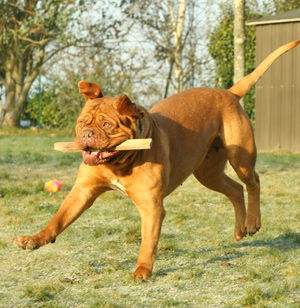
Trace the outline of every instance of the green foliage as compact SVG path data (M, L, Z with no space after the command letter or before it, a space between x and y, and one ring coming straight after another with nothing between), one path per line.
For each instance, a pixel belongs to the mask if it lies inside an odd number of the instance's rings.
M233 66L234 57L233 34L233 29L234 13L232 3L232 1L226 1L220 5L221 12L220 15L220 22L214 30L209 35L209 52L215 62L216 69L215 78L215 87L229 89L233 84L234 69ZM256 48L256 33L255 26L245 26L245 33L246 41L245 46L245 73L246 75L252 72L256 66L255 52ZM271 14L269 2L264 4L263 8L264 12L258 12L259 8L257 0L245 1L245 21L251 21L259 18L266 14ZM290 10L300 8L300 4L299 0L273 0L276 13L279 13ZM245 110L251 120L254 120L255 112L255 89L253 86L245 97Z
M15 3L3 0L0 6L1 22L0 51L2 56L0 60L4 63L9 60L15 58L17 62L25 60L28 64L25 70L29 75L43 64L44 60L47 60L59 51L64 48L75 44L77 39L73 28L78 19L75 12L86 9L87 5L91 5L92 1L88 1L84 4L82 1L78 2L74 0L46 0L28 1ZM51 41L51 48L45 48Z
M300 8L300 1L298 0L273 0L275 7L275 9L277 14L292 10Z
M40 72L41 68L49 61L60 52L72 46L84 45L89 47L93 46L102 47L104 36L101 22L98 23L97 29L92 26L93 18L88 19L88 24L84 17L85 13L89 12L91 7L95 6L96 0L81 1L71 0L65 0L7 1L1 1L0 10L0 14L1 18L0 23L0 75L1 83L5 89L5 105L0 115L0 125L11 127L18 126L28 93L34 81ZM100 10L105 10L104 5ZM58 118L53 121L58 123ZM94 19L99 17L96 14Z
M227 1L221 5L221 20L219 25L209 35L209 50L210 54L215 61L216 68L215 81L215 86L219 88L229 89L233 84L234 69L233 67L234 57L233 34L233 26L234 14L232 2ZM245 45L245 54L246 62L245 73L248 74L253 71L256 65L255 62L255 47L256 41L255 26L245 27L246 44ZM245 20L248 21L261 17L262 16L254 11L257 6L257 0L246 1L245 12ZM245 99L245 110L250 119L254 120L254 101L255 91L253 87L246 96Z
M60 96L55 93L55 89L50 89L50 91L43 92L41 98L41 127L62 128L75 127L77 118L80 112L82 106L78 103L71 100L62 100ZM22 120L30 120L32 125L36 126L38 124L39 108L39 102L37 96L28 101L22 115Z
M58 128L74 128L78 117L85 102L83 95L78 90L78 81L84 80L98 84L105 96L110 96L117 97L125 93L134 101L139 98L139 103L143 103L141 97L143 95L148 95L148 91L149 87L145 86L139 87L135 87L140 81L143 71L142 66L137 67L133 59L138 55L132 54L127 60L119 54L109 53L102 51L103 55L95 55L91 53L79 51L78 56L78 60L66 67L60 76L50 76L41 97L41 123L42 127ZM32 125L37 125L38 121L38 97L36 96L28 101L22 115L22 120L30 120ZM62 58L61 61L67 62L71 59Z
M228 2L221 5L222 19L218 27L214 29L214 31L209 34L210 41L209 46L209 50L210 54L215 61L216 69L215 86L219 88L223 88L227 89L231 87L233 83L233 30L233 22L234 16L232 4Z

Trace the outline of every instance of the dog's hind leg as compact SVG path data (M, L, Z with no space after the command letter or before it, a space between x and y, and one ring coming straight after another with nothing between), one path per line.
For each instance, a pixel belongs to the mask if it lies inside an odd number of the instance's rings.
M240 179L246 186L248 194L248 206L246 222L246 229L248 234L251 235L255 234L261 227L260 202L260 184L259 177L255 171L255 167L257 154L252 127L248 118L244 112L240 111L235 118L233 114L231 114L231 121L226 121L227 126L224 124L224 142L228 159L230 163Z
M226 152L224 148L220 143L220 139L216 139L214 143L211 146L206 156L199 167L195 170L194 175L198 181L206 187L210 189L223 194L228 197L234 206L236 222L235 227L235 232L234 232L236 240L240 240L242 238L246 235L245 223L246 217L246 212L244 198L243 189L242 185L241 185L230 178L224 173L224 169L227 161L227 157Z
M233 147L228 150L229 161L239 177L242 182L246 184L248 195L248 206L246 222L246 229L248 234L251 235L255 234L260 228L261 226L260 201L260 184L259 177L255 171L254 167L255 161L252 155L246 152L239 147L237 148Z

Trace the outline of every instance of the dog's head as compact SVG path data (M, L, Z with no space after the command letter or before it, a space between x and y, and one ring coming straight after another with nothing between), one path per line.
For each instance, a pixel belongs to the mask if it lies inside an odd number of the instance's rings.
M125 94L118 98L108 97L104 97L100 89L96 84L80 81L78 85L80 93L84 95L86 103L77 121L75 142L79 148L83 150L83 155L84 163L92 166L110 162L117 161L122 154L122 152L111 150L116 146L128 139L132 139L136 138L137 130L137 126L136 122L144 116L144 112L137 107Z

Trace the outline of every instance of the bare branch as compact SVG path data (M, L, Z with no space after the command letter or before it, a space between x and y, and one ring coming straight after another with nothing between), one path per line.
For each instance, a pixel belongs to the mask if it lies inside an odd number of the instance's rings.
M171 1L172 0L168 0L170 15L171 15L171 19L173 28L173 31L176 32L176 23L174 14L173 7Z
M23 37L21 37L20 40L29 42L35 45L45 46L48 42L52 41L55 38L49 37L51 38L44 39L40 41L35 41L29 38Z
M9 2L6 3L9 4L9 5L19 9L20 10L33 16L37 15L36 14L35 12L27 10L21 7L16 5L16 4Z

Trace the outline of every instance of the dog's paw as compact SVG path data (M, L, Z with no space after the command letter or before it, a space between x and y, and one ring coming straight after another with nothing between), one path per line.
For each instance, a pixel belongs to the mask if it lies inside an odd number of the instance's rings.
M14 239L13 240L14 243L18 248L23 249L34 250L39 248L44 245L48 244L48 241L39 239L38 237L34 236L21 236Z
M261 226L261 218L260 214L253 215L249 214L248 213L246 220L246 226L247 234L249 234L251 236L257 232L258 232Z
M150 279L151 274L151 271L148 269L144 267L138 267L134 273L135 274L131 275L135 280L146 281L149 277Z
M243 220L237 220L235 226L234 236L237 241L241 240L242 238L247 236L247 232L245 224L245 219Z

